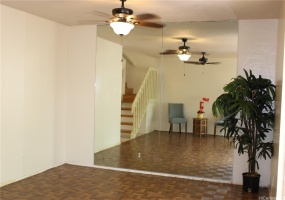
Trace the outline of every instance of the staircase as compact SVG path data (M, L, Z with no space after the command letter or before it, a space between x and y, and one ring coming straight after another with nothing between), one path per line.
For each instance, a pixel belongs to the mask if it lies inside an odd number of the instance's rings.
M127 83L125 86L125 94L122 99L121 114L121 142L136 138L142 121L146 111L149 100L157 98L157 94L158 70L153 68L149 68L145 77L136 95L133 93L133 89L127 87Z
M136 94L133 94L133 90L132 88L128 88L126 83L125 88L125 94L123 95L121 107L121 143L127 141L131 139L131 134L133 127L133 116L131 112L131 110L132 104L135 98Z

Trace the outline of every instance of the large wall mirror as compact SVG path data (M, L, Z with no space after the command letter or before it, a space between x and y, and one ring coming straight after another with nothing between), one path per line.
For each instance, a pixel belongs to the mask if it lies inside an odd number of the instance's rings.
M214 123L220 119L213 116L211 111L212 103L223 91L223 86L236 76L237 66L238 21L222 21L220 22L191 22L169 23L162 29L156 29L140 27L135 27L128 36L121 37L116 35L108 25L98 26L97 43L96 68L95 111L95 129L94 164L99 166L120 168L184 176L198 177L205 179L215 179L228 182L232 181L233 148L218 127L214 138ZM187 134L183 125L179 134L179 126L174 124L173 133L169 133L168 107L169 103L182 103L184 115L187 120ZM209 98L209 102L204 102L204 118L207 118L207 137L193 134L193 118L197 118L200 102L204 97ZM182 38L188 38L186 44L193 53L190 59L193 63L183 63L176 54L160 54L168 50L176 50L179 46L183 46ZM130 109L135 109L132 100L132 93L143 99L137 104L145 107L134 114L130 113ZM209 61L204 65L197 63L202 56L201 52L206 52L205 56ZM130 131L138 122L137 134L133 136ZM142 116L137 123L133 118L140 114ZM152 89L150 93L144 92ZM145 89L141 90L143 84Z

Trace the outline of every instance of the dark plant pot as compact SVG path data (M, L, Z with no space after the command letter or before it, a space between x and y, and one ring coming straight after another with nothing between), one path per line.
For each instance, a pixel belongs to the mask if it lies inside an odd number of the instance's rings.
M253 175L248 173L244 173L242 174L243 176L243 190L247 192L251 192L255 193L258 192L259 188L260 176L260 174Z

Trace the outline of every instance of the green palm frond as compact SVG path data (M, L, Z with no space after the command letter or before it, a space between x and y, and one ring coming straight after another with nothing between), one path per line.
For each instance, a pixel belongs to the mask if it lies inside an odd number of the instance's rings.
M225 121L223 129L227 130L227 137L231 137L233 143L239 154L247 153L249 157L248 162L250 173L256 173L256 168L259 168L257 158L262 157L265 159L273 156L274 151L273 146L273 142L269 142L265 143L263 142L274 126L274 103L276 95L275 86L269 79L262 78L262 76L255 77L250 69L248 73L245 69L245 77L239 75L235 78L223 88L225 93L221 94L214 102L212 106L212 112L214 116L224 115L228 115Z

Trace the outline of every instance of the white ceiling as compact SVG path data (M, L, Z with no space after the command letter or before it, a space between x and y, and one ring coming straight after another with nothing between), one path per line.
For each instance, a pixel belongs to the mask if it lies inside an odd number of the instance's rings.
M130 8L134 11L134 14L151 13L155 13L161 17L161 22L174 22L197 21L216 21L227 20L250 19L269 19L278 18L279 10L282 0L208 0L204 1L200 0L128 0L125 3L125 7ZM100 20L105 18L94 15L94 11L98 11L110 14L113 8L117 8L121 6L121 2L118 0L65 0L58 1L52 0L35 0L31 1L21 0L1 0L1 4L9 6L38 16L67 25L78 25L78 21L87 20Z
M153 13L158 15L162 18L157 21L167 25L162 29L157 29L141 27L135 27L128 36L123 38L124 47L141 51L152 56L158 56L161 51L161 46L162 42L161 37L163 32L163 49L176 49L183 44L181 40L176 38L186 37L191 39L186 43L192 50L209 52L212 56L217 54L230 56L236 55L237 35L237 20L244 19L277 19L282 0L254 0L250 1L246 0L209 0L205 1L197 0L126 0L125 7L132 9L134 14ZM17 1L11 0L1 0L1 4L11 7L69 26L82 25L83 20L94 24L94 20L100 20L104 21L109 18L99 16L95 13L101 12L110 15L113 8L119 8L122 3L118 0L66 0L56 1L52 0L48 1L39 0L29 1L21 0ZM108 25L104 28L100 28L99 36L114 41L118 43L122 43L120 36L116 36L111 30ZM170 22L189 22L187 23L168 23ZM197 21L208 21L201 23Z
M206 52L211 55L211 57L237 57L238 28L238 24L237 21L218 21L216 22L174 22L166 23L166 26L162 29L157 29L141 27L136 27L126 36L122 38L114 33L109 25L99 26L98 29L98 36L105 39L119 44L123 44L124 48L137 51L150 56L159 57L159 53L168 49L177 50L179 46L183 46L182 37L189 38L185 45L189 46L191 51L198 52ZM171 56L177 58L177 55L166 55L167 57ZM201 57L200 55L195 57Z

